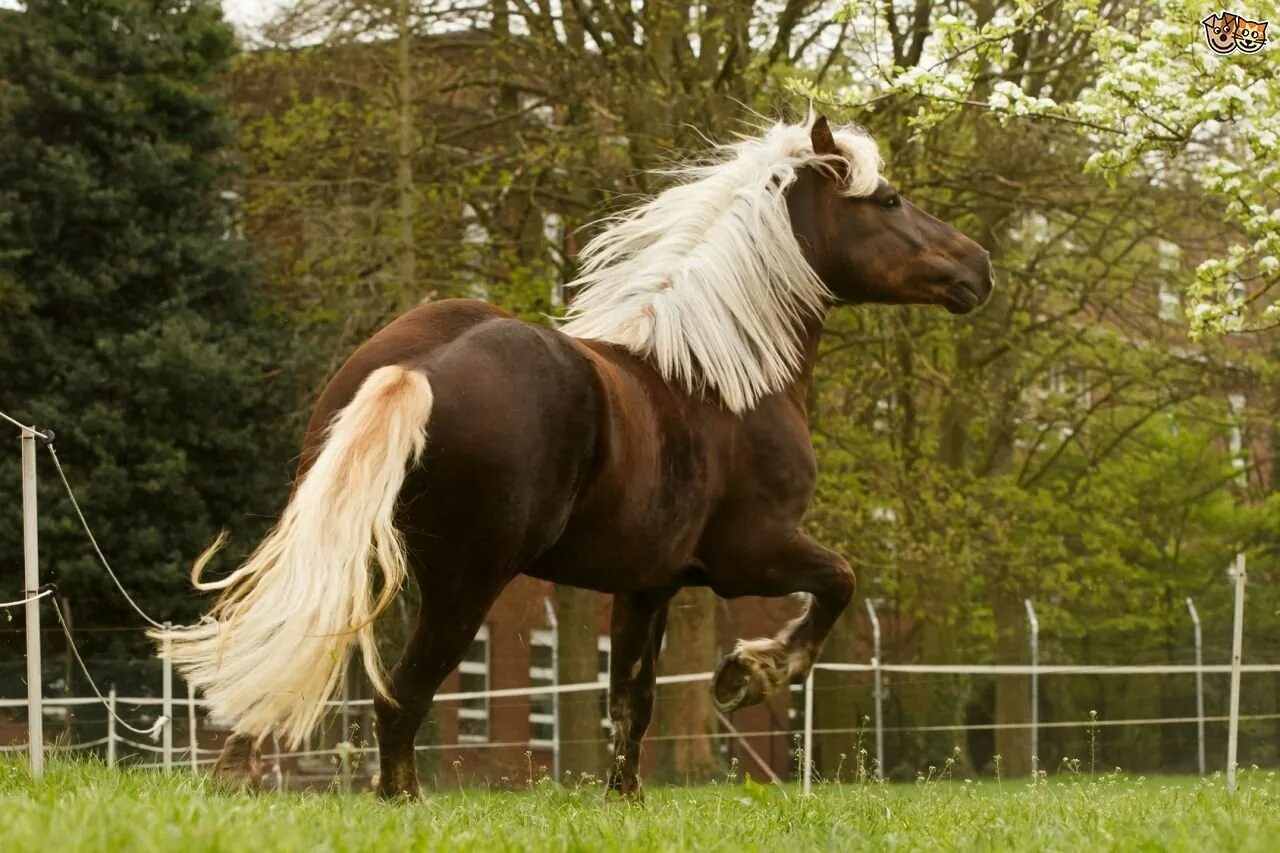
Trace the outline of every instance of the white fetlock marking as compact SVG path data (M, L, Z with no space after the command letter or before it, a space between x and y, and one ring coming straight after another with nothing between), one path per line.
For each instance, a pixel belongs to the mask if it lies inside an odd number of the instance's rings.
M771 694L787 680L789 662L785 647L776 639L768 638L759 638L750 640L740 640L736 646L732 656L751 671L753 678L758 680L765 695Z

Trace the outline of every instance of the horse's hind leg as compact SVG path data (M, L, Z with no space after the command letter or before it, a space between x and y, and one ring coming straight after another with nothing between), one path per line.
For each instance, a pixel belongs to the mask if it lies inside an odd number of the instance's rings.
M660 589L637 593L615 595L611 619L610 712L616 763L609 771L606 793L616 792L625 798L643 800L643 794L638 774L642 741L650 721L653 707L657 659L665 629L667 610L674 589Z
M442 681L460 662L492 603L509 579L505 574L449 569L452 576L449 583L440 583L438 567L435 572L418 571L422 602L412 635L388 682L389 697L377 697L374 702L380 763L378 793L381 798L416 797L420 792L416 766L415 741L416 734Z
M260 751L256 737L248 734L232 733L225 742L221 753L213 769L213 777L220 782L253 790L260 789L263 772L263 768Z

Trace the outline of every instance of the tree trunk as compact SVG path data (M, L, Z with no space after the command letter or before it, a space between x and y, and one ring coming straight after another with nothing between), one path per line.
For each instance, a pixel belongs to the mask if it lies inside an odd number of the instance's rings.
M653 747L656 754L655 777L669 782L694 783L710 780L720 768L718 743L712 736L717 730L717 721L707 683L687 683L659 686L657 693L654 733L672 739L656 741ZM665 649L660 658L659 672L664 675L712 671L716 663L716 617L718 605L715 595L707 588L689 588L681 591L670 603L667 625Z
M996 625L996 655L998 664L1028 664L1027 630L1025 609L1020 597L1006 590L997 590L993 595L993 609ZM1030 718L1030 682L1027 676L1001 676L996 679L995 698L995 722L997 726L1028 723ZM1031 740L1029 727L997 728L995 736L995 754L1000 757L999 765L1001 774L1006 777L1028 775L1031 770Z
M575 684L595 681L599 675L598 626L598 594L592 591L557 585L555 594L558 625L558 652L557 675L559 684ZM602 717L602 691L586 691L560 694L559 734L561 754L561 774L577 779L583 772L599 778L607 768Z
M928 586L919 591L913 628L913 657L926 664L954 663L958 650L955 603L963 599L961 576L953 564L920 564L919 558L909 553L899 557L900 569L909 577L929 577ZM924 728L963 724L971 686L965 677L940 678L903 676L896 679L894 689L903 725ZM887 772L900 779L919 773L929 774L930 766L939 774L948 769L948 759L956 763L949 768L953 776L968 771L973 763L965 737L956 730L932 730L909 733L901 739L904 750L896 759L886 756ZM942 409L937 463L960 473L970 467L969 429L975 413L968 394L956 393L950 396ZM903 375L900 405L903 420L901 440L909 466L918 460L915 431L915 407L914 354L910 328L895 333L898 363ZM955 355L958 378L963 379L973 360L972 331L966 328L955 331ZM908 503L904 521L907 530L921 523Z
M416 284L416 250L414 230L415 206L413 160L414 151L413 72L410 49L414 35L411 20L411 0L399 0L397 22L396 87L397 141L395 184L397 203L397 274L400 294L413 294Z

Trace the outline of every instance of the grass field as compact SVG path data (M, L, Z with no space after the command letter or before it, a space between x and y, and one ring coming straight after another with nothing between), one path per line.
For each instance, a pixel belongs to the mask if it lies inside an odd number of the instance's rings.
M455 850L723 850L874 849L916 850L946 848L990 850L1280 850L1280 781L1267 771L1245 771L1236 796L1227 795L1222 779L1051 776L1037 783L940 781L913 785L821 785L806 799L791 787L733 784L650 790L645 807L603 802L597 787L563 788L546 782L529 791L452 791L409 804L383 804L367 794L226 794L204 779L55 761L41 782L33 783L22 762L0 762L0 847L15 851L118 850Z

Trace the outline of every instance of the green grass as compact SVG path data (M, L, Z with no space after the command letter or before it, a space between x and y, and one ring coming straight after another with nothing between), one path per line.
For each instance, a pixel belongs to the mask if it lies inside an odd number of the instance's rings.
M384 804L365 794L227 794L203 778L106 768L99 764L54 761L43 780L34 784L22 762L0 761L0 842L6 850L51 852L73 850L409 850L730 850L873 849L916 850L947 848L990 850L1275 850L1280 842L1280 783L1270 771L1245 771L1236 796L1227 795L1222 779L1057 776L1036 783L940 781L913 785L821 785L806 799L794 787L724 784L691 789L653 788L644 807L603 801L596 787L564 788L548 783L520 792L470 790L436 794L416 803Z

